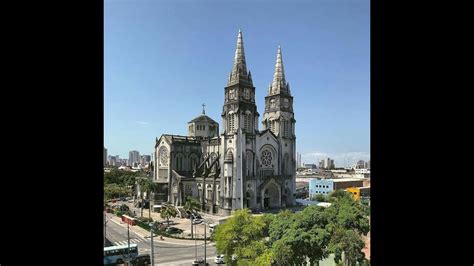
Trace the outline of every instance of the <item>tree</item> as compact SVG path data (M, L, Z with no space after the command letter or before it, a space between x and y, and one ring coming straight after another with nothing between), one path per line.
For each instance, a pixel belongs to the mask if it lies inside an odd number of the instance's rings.
M327 248L330 239L330 235L326 228L330 221L329 217L324 207L313 206L309 206L301 212L294 214L288 211L280 212L273 221L270 226L270 238L272 242L272 248L275 262L279 265L291 265L295 264L299 265L304 264L308 258L312 264L317 263L328 256Z
M115 198L128 194L128 192L127 188L124 187L117 184L111 183L107 183L109 184L104 184L104 195L106 199L111 199Z
M312 199L317 201L320 202L326 202L329 200L325 197L326 196L322 194L319 194L315 195Z
M342 252L345 256L344 263L346 265L355 265L356 262L362 263L366 260L362 250L365 245L361 235L366 235L370 229L367 206L359 202L354 200L350 193L341 190L331 194L332 205L326 209L330 217L331 222L327 229L331 235L331 238L328 250L335 254L335 262L337 263L342 260Z
M187 197L186 200L184 207L184 210L192 213L197 212L200 208L200 204L198 201L191 197ZM191 234L192 238L194 238L193 225L192 221L192 217L190 217L191 221L190 226L191 224Z
M151 192L155 191L157 187L156 183L153 182L150 178L146 177L138 177L137 180L140 187L141 192L145 192L146 192L149 197L148 201L149 203L149 219L151 219L151 210L152 206L150 206L151 204ZM141 216L143 216L143 205L142 203L141 210ZM142 194L142 201L143 199L143 193Z
M268 248L266 244L265 236L263 233L266 225L263 219L258 219L250 214L248 209L235 211L234 215L216 229L214 236L217 252L224 254L229 265L246 263L255 261L259 257L264 254ZM237 258L236 262L230 259L234 254Z
M344 259L343 264L349 266L355 266L356 262L361 263L365 263L365 255L362 250L365 244L360 235L357 231L351 229L347 230L342 228L335 229L329 246L329 250L335 254L335 262L338 263L342 260L342 252L344 252Z
M187 211L194 213L200 210L200 204L197 200L193 199L195 198L187 197L184 207L184 210Z
M164 204L161 208L161 210L160 214L161 218L166 219L167 221L167 225L169 228L169 218L178 216L177 215L177 212L175 207L173 205L169 204Z

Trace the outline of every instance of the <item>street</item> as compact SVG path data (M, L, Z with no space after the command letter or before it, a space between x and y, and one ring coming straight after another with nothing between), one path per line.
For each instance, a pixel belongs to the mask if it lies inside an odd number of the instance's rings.
M166 243L159 239L159 237L154 237L154 253L155 265L191 265L196 257L196 251L197 253L197 258L204 258L204 246L200 240L196 248L193 240L188 240L183 243L169 243L169 238L165 239ZM108 240L115 245L122 245L127 244L127 224L118 224L113 220L108 220L113 216L108 214L107 217L106 232ZM138 244L139 250L139 254L149 254L151 247L149 238L144 238L136 234L130 230L130 244L134 243ZM207 243L207 262L211 265L215 265L214 260L216 253L214 246L210 246L210 242Z

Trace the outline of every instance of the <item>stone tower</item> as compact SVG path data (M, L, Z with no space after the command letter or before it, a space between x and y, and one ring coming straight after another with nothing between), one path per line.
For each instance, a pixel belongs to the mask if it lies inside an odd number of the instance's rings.
M222 153L223 173L223 179L221 184L224 188L221 194L223 197L222 207L228 209L240 209L243 205L243 198L244 190L243 183L246 176L254 175L253 169L255 169L255 157L254 152L256 148L256 141L255 136L258 131L258 118L259 116L255 102L255 88L253 85L251 74L247 69L243 43L242 33L239 29L237 40L237 44L232 69L228 78L227 86L225 88L225 98L222 115L223 126L224 130L222 135L223 141Z
M267 95L265 98L265 110L262 122L264 129L268 129L278 137L280 143L279 160L281 162L279 165L281 175L295 175L296 165L296 149L295 122L293 108L293 98L291 94L289 83L286 82L281 49L278 45L275 69L272 82L268 89Z

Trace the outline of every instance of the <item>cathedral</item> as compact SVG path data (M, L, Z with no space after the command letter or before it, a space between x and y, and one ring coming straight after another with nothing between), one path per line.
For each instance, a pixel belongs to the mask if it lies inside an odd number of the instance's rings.
M265 107L262 120L263 130L259 130L259 115L255 101L255 93L251 73L247 68L244 50L242 33L239 29L233 66L224 89L225 98L222 110L222 127L220 132L218 123L205 114L205 110L197 117L188 122L187 136L165 134L156 139L153 162L153 178L158 187L153 199L158 202L169 202L177 206L183 205L188 197L196 198L205 212L221 215L228 215L235 210L245 208L260 210L290 206L295 204L296 143L293 104L289 83L285 79L281 48L278 47L274 74L265 99Z

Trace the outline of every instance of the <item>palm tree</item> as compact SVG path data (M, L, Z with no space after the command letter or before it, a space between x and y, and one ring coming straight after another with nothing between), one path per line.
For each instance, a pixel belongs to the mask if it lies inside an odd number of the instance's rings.
M177 216L177 212L175 206L174 206L170 204L164 204L161 208L161 212L160 214L161 218L166 219L168 227L169 227L169 218L171 217L175 217Z
M192 213L199 211L197 210L200 210L200 203L196 200L190 197L187 197L186 202L184 206L184 209L187 213L188 211ZM191 234L193 238L193 228L192 217L190 217L191 223Z
M141 192L146 192L149 197L148 202L149 200L149 217L151 220L151 207L153 206L150 206L151 202L151 192L155 191L157 186L152 180L147 177L141 177L137 179ZM143 205L142 203L141 210L141 215L143 218ZM143 193L142 195L142 201L143 199Z
M187 197L184 207L184 209L185 211L196 212L199 210L200 210L200 203L194 199L190 197Z

